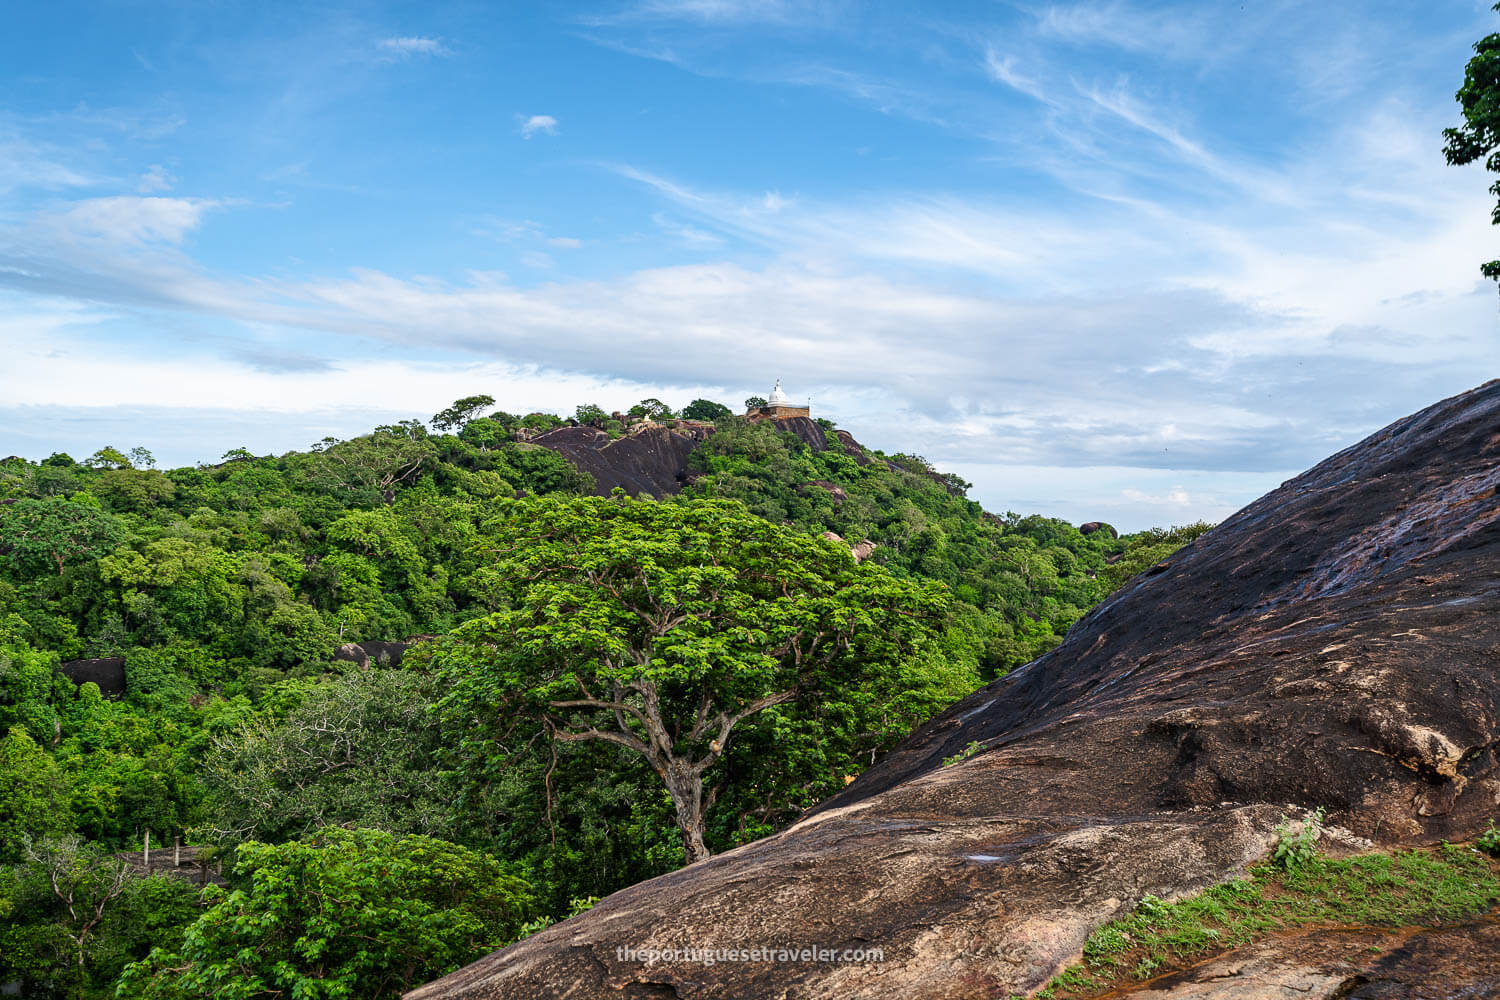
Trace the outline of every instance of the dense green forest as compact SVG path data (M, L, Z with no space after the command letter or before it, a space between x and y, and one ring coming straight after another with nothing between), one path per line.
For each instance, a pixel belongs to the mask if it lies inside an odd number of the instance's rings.
M145 449L0 462L0 975L33 997L386 997L450 970L622 887L775 831L841 787L915 726L982 683L1044 652L1111 589L1207 528L1203 525L1118 538L1040 516L990 515L919 457L815 450L770 422L750 423L697 399L683 413L718 425L690 458L694 476L679 498L591 497L592 479L526 436L566 422L556 415L491 413L484 396L461 400L429 422L409 421L273 458L236 449L216 465L158 471ZM149 834L154 845L189 844L216 886L124 863ZM61 661L123 656L126 692L115 699L59 673ZM334 659L342 643L424 637L396 667ZM617 422L590 404L571 417L627 434L631 419L678 416L650 399ZM848 544L867 539L876 547L860 562Z

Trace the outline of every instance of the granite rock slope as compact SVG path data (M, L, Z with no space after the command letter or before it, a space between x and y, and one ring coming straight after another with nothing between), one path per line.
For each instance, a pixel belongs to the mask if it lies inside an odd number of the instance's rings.
M654 423L639 424L623 437L612 439L605 431L589 426L564 426L529 439L529 443L555 450L577 468L590 474L596 483L595 494L607 496L617 487L633 495L645 492L660 498L678 493L692 476L687 461L695 446L715 432L712 423L677 420L670 425ZM817 422L807 417L785 417L772 419L777 429L795 435L815 451L842 450L851 455L858 464L865 465L872 461L848 432L838 431L832 442Z
M646 424L627 436L612 439L604 431L584 426L558 428L533 438L530 443L554 450L579 469L591 475L596 483L596 495L606 496L617 487L633 495L647 493L659 497L679 492L687 476L687 460L694 447L712 431L697 428L678 430L655 424Z
M1266 854L1279 816L1322 805L1337 830L1333 850L1471 838L1500 812L1500 386L1496 381L1403 419L1286 483L1128 585L1079 623L1057 649L960 702L919 730L836 797L780 834L613 895L590 911L413 992L421 1000L555 997L808 998L1001 998L1032 992L1078 953L1089 931L1151 894L1171 899L1230 877ZM747 948L879 949L884 961L643 961L621 949ZM977 743L977 751L948 767L943 762Z

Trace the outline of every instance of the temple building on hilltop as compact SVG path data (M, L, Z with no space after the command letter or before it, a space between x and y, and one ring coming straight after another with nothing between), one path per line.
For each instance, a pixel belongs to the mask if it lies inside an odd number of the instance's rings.
M794 405L782 389L780 380L778 379L769 396L765 405L748 409L745 417L753 422L766 419L781 419L797 417L810 417L810 405L799 406Z

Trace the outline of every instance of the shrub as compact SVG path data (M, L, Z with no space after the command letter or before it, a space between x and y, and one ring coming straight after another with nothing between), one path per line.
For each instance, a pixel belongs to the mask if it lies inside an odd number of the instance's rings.
M1274 863L1289 871L1302 867L1312 860L1316 853L1316 845L1322 833L1325 810L1320 806L1299 824L1292 824L1284 815L1275 831L1278 839L1272 855Z

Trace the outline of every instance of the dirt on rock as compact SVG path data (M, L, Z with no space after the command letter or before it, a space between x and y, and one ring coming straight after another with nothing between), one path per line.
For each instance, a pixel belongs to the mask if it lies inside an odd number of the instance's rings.
M1059 648L958 703L920 729L836 797L777 835L617 893L585 913L408 994L415 1000L563 997L796 998L1002 998L1033 992L1076 956L1091 929L1131 910L1144 895L1177 898L1240 873L1269 850L1281 814L1322 806L1331 824L1383 848L1472 838L1500 811L1500 383L1491 383L1397 422L1266 495L1116 593L1073 628ZM1374 956L1372 965L1341 973L1338 996L1422 996L1379 983L1422 984L1424 965L1460 931L1434 931ZM809 960L714 960L676 949L814 950ZM1493 996L1499 973L1476 961L1474 996ZM1267 969L1321 966L1262 950ZM1487 924L1460 948L1496 948ZM948 767L942 762L976 741L981 751Z
M1361 929L1333 929L1275 937L1236 950L1146 984L1102 995L1098 1000L1129 997L1133 1000L1439 1000L1500 998L1500 922L1486 920L1449 928Z

